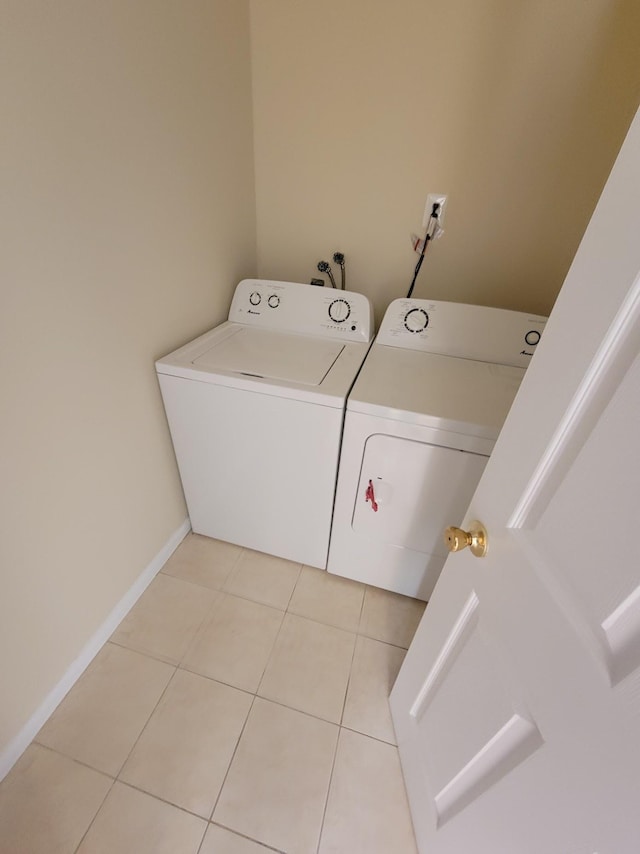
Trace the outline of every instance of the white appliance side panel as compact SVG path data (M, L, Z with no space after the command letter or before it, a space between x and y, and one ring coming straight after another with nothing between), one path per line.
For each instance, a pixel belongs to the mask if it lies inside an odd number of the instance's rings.
M447 550L441 533L448 524L460 525L489 457L394 436L376 434L366 439L359 484L354 499L352 527L356 535L382 543L398 546L446 558ZM365 498L369 485L374 494L377 509Z
M319 568L326 567L342 422L342 410L164 375L159 379L192 526L195 532Z
M344 431L329 555L327 568L329 572L412 597L428 600L439 576L445 559L438 554L433 554L388 542L370 536L367 531L353 529L354 503L362 501L365 513L378 516L383 510L374 515L365 500L361 487L365 449L369 437L381 434L418 443L461 449L488 457L493 448L493 441L482 438L447 432L360 413L347 412ZM445 525L452 524L448 518Z

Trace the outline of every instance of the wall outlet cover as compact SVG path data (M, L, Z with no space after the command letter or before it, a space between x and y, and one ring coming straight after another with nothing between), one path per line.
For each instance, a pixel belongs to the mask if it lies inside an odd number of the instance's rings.
M434 204L439 204L440 206L438 217L438 221L440 228L443 228L444 222L444 216L446 208L447 198L448 198L446 194L441 194L429 193L426 201L422 224L425 229L428 226Z

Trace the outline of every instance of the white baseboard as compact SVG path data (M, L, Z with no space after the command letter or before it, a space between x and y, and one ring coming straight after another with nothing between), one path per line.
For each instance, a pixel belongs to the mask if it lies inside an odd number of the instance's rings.
M0 753L0 781L5 777L59 704L88 666L178 546L191 529L188 517L173 534L119 602L91 638L57 684L50 692L16 737Z

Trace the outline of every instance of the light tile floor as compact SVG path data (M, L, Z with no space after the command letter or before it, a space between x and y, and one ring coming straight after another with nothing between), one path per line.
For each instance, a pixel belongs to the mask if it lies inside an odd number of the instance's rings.
M291 854L414 854L415 846L387 698L424 608L424 603L221 542L189 534L0 786L0 853L7 854L259 854L274 850Z

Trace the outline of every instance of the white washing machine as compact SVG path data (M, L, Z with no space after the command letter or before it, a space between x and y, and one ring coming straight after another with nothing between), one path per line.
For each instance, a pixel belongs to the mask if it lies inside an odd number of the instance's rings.
M545 324L545 317L498 309L438 301L399 299L389 305L379 332L348 400L327 571L424 600L429 598L447 556L442 534L446 525L460 525Z
M318 568L326 566L346 397L368 351L373 333L372 306L362 294L294 283L251 279L241 281L236 288L227 321L155 363L193 531Z

